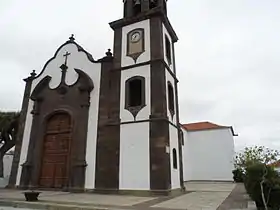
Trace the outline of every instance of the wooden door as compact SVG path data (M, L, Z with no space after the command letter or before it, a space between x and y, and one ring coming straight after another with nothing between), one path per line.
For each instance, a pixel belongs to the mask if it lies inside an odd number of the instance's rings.
M46 126L46 131L44 136L43 151L41 169L41 173L39 181L39 186L43 188L62 188L65 186L67 186L69 174L68 170L69 166L69 161L71 138L71 119L69 115L65 113L56 114L49 119Z

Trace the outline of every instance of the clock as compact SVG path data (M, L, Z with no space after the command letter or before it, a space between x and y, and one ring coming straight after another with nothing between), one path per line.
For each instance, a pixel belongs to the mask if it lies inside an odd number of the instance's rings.
M129 40L133 43L136 43L140 41L141 37L141 32L139 31L135 31L135 32L131 34L131 39Z
M138 58L145 50L145 32L143 28L137 28L127 33L127 53L126 55L132 58L134 60L135 64Z

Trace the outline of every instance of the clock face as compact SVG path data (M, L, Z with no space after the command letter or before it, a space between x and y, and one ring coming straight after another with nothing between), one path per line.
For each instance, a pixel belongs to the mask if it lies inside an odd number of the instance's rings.
M134 32L131 36L131 42L136 43L134 42L138 42L141 38L141 32L138 31Z
M127 39L126 37L127 45L127 52L126 54L127 56L132 58L135 62L135 64L137 59L145 50L145 33L144 28L136 28L138 29L131 30L131 31L127 33Z

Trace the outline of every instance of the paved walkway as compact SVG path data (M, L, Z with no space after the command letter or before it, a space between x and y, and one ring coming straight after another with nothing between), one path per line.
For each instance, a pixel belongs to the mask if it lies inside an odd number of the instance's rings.
M76 209L74 210L81 209L85 210L89 209L116 210L145 210L143 209L152 210L219 210L242 209L246 209L248 201L242 184L224 183L195 183L190 183L186 184L187 193L176 197L169 196L161 197L143 197L119 195L106 195L79 193L57 192L48 192L46 191L41 194L39 198L40 202L30 203L24 201L24 196L21 191L11 190L0 190L0 206L11 206L24 208L43 209Z

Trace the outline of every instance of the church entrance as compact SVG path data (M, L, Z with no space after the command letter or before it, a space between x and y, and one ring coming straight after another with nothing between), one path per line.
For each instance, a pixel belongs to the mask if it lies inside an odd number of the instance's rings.
M39 180L39 184L40 188L53 188L60 189L67 187L68 183L69 173L69 166L71 138L71 117L66 113L59 113L54 115L47 121L45 134L44 137L42 156L41 171Z

